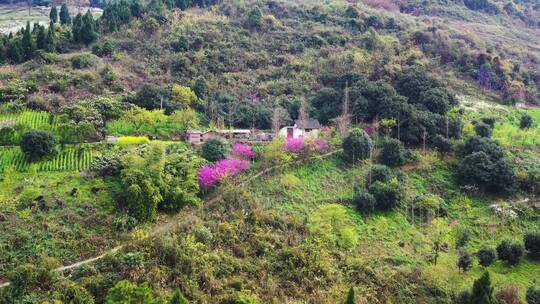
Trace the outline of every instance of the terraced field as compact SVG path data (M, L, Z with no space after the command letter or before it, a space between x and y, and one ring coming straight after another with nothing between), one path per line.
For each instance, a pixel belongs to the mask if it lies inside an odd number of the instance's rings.
M30 170L45 171L79 171L88 169L96 152L88 145L78 145L74 146L69 146L61 147L56 155L49 159L45 159L34 162L29 161L28 157L17 147L8 147L0 148L0 172L4 172L10 168L14 168L17 172L25 172Z

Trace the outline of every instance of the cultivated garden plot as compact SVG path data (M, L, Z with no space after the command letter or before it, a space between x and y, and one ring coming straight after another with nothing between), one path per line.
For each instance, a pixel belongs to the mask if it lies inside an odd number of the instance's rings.
M32 161L17 147L0 148L0 172L4 172L12 168L20 172L26 172L30 170L45 171L73 171L78 172L89 169L93 157L96 153L90 145L77 145L75 146L64 146L59 148L57 153L47 159L42 159L38 161Z

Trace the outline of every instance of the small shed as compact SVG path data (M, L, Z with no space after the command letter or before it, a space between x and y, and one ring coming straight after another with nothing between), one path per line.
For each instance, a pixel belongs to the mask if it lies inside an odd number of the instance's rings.
M296 120L294 125L282 128L277 135L281 137L292 138L314 138L318 137L321 126L317 119L307 119L303 120Z
M185 134L185 141L190 144L195 144L193 145L202 144L204 141L204 133L203 131L195 130L187 130Z

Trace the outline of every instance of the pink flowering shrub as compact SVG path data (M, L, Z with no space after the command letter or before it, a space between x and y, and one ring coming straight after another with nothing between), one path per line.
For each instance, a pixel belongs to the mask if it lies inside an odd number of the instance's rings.
M217 161L215 164L204 166L199 170L198 175L199 184L206 187L210 187L214 185L218 182L225 177L234 176L240 173L249 169L249 162L245 160L242 160L234 158L228 158Z
M293 138L287 138L284 143L283 147L285 151L299 154L300 153L304 152L304 151L306 147L305 146L304 139L300 138L295 139Z
M316 153L323 153L329 150L330 146L330 145L327 140L321 139L317 139L309 143L309 147L310 151L312 151Z
M232 149L231 154L245 159L251 159L255 158L256 155L251 146L245 144L239 143L235 143L232 145Z

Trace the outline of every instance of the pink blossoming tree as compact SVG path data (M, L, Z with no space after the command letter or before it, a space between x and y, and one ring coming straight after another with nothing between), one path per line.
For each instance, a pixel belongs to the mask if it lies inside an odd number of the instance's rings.
M305 143L303 138L287 138L284 143L283 147L285 151L294 153L299 154L304 152L306 147Z
M255 158L256 154L253 150L253 148L249 145L244 144L240 143L235 143L232 145L232 149L231 154L240 158L247 159L251 159Z
M249 169L249 161L233 158L227 158L218 161L214 164L205 166L200 169L198 173L198 180L200 185L207 187L213 186L221 180L226 177L234 176Z

